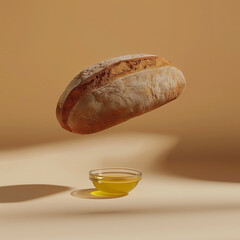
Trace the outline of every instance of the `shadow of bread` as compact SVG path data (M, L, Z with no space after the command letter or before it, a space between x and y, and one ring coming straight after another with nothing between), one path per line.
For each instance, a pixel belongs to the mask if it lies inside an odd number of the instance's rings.
M66 191L72 188L69 187L56 185L40 184L30 184L28 185L19 185L1 186L0 189L0 203L12 203L28 201L44 197L62 192Z
M214 137L210 136L206 136L206 138L201 138L198 136L200 138L194 137L188 137L182 138L178 145L172 150L164 161L159 160L159 170L167 173L181 176L185 177L194 178L205 180L217 181L234 182L240 182L240 162L239 139L227 138L229 137L215 139Z

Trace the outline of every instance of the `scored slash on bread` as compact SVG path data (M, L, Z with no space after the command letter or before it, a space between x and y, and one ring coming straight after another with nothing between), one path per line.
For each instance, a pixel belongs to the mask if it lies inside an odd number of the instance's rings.
M180 95L185 85L185 80L182 72L165 59L155 55L141 54L135 54L109 59L96 64L80 72L69 84L59 99L56 112L58 120L63 128L69 131L82 134L94 133L108 128L161 106L166 103L172 101Z

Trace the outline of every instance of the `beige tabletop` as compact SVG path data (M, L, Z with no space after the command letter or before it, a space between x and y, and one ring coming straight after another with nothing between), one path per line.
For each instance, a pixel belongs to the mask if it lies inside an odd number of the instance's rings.
M78 239L161 239L167 240L178 239L188 240L219 239L235 240L240 239L240 197L239 184L231 182L222 182L202 180L181 177L168 174L161 166L179 140L171 136L135 133L114 135L100 135L95 138L89 137L79 140L38 146L11 151L2 152L0 156L0 179L1 183L0 192L0 239L69 239L73 240ZM143 179L136 188L127 196L121 198L107 199L89 199L86 190L93 187L88 178L88 171L94 168L110 166L121 166L138 168L143 171ZM79 197L73 197L71 192L81 189Z

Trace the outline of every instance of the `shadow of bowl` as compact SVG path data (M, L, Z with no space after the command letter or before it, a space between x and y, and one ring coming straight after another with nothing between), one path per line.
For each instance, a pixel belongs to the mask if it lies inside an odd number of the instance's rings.
M120 198L128 195L129 194L117 195L110 195L104 194L104 193L99 191L95 188L92 188L88 189L82 189L76 190L72 192L71 191L71 195L78 198L91 199L105 199Z

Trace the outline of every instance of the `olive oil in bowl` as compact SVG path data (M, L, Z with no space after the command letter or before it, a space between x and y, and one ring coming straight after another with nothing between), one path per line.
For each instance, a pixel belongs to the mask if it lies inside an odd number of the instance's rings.
M142 173L139 171L134 169L122 168L105 168L103 169L99 169L90 171L89 176L90 179L98 190L99 191L105 195L126 195L133 189L134 189L142 177Z

